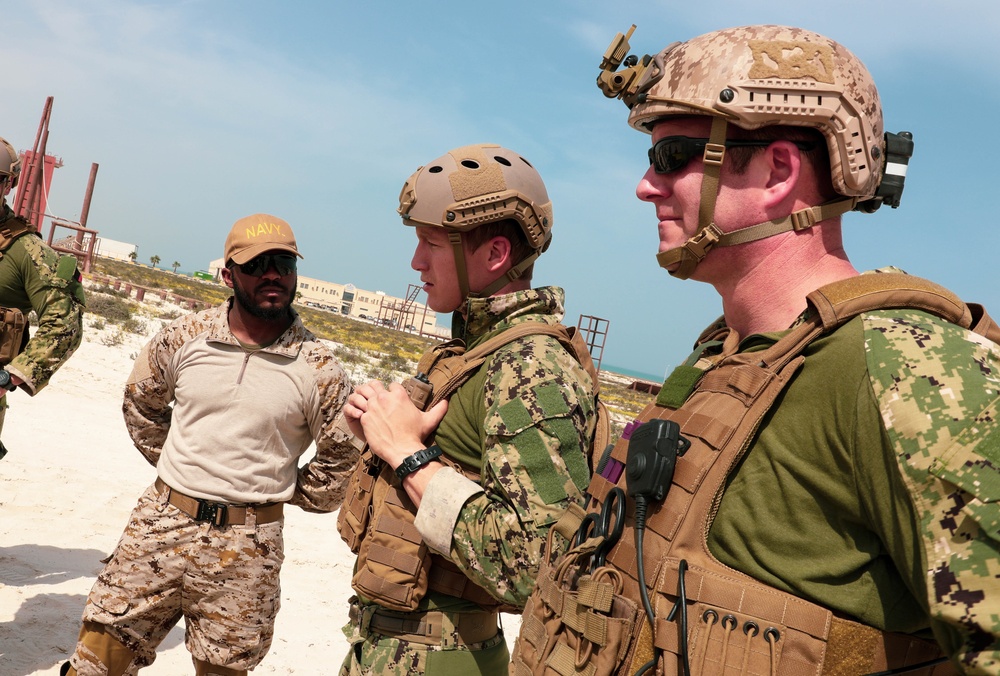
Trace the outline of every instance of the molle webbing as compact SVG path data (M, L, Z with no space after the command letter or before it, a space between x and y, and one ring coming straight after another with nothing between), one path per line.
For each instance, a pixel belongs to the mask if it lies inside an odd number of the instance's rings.
M378 462L379 472L371 493L371 508L367 530L359 543L358 560L351 586L361 595L387 608L404 611L414 611L426 592L429 550L413 523L414 507L389 466L382 462Z
M17 308L0 307L0 367L7 366L23 349L26 342L25 334L27 322L23 313Z
M728 477L749 448L762 420L791 382L804 361L803 352L812 341L862 313L891 308L918 308L998 342L1000 333L992 319L978 306L968 306L942 287L906 274L882 273L855 277L823 287L808 296L809 309L803 321L770 347L751 353L738 353L739 336L725 328L706 335L722 353L696 359L692 365L701 371L687 398L670 407L653 403L643 411L638 420L666 419L677 422L691 446L677 459L671 487L663 501L649 506L643 543L645 578L657 622L651 629L640 602L633 506L629 505L624 532L606 560L622 581L614 600L633 603L634 615L621 617L591 607L588 626L560 615L566 598L580 599L588 573L574 561L589 540L541 570L538 585L525 610L524 630L513 655L513 674L550 674L552 656L572 651L587 658L567 674L633 674L657 653L659 674L678 674L681 653L687 653L692 674L774 674L778 676L848 676L919 664L942 656L937 645L905 635L887 633L834 615L830 610L772 587L722 564L708 551L707 536ZM602 628L590 625L631 620L635 623L624 645L625 656L606 672L599 665L609 662L598 640ZM595 474L587 491L593 498L589 511L598 513L612 486L625 487L625 472ZM617 441L610 457L623 470L627 460L628 438ZM936 676L956 673L949 664L907 673ZM687 636L682 640L679 607L686 608Z
M7 219L0 224L0 252L6 251L17 238L26 233L36 233L37 231L35 227L22 218L16 216Z

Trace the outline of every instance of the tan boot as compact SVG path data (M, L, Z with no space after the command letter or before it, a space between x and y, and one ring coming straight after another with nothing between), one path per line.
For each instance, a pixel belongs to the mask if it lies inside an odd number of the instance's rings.
M247 670L237 670L226 667L212 665L206 662L199 660L193 658L196 676L247 676Z
M123 645L108 633L103 625L90 622L84 622L78 641L75 657L80 665L81 672L66 663L60 673L66 676L87 676L93 675L121 676L127 672L135 657L135 653Z

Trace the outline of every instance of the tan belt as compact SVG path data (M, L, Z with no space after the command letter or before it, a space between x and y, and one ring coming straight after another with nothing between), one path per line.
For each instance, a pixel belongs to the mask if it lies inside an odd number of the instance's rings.
M379 608L374 611L366 627L362 627L362 631L368 630L405 640L428 645L441 645L445 613L438 611L430 611L410 613L400 613ZM498 613L474 612L446 613L454 623L458 646L481 643L495 637L498 632ZM356 603L351 603L349 613L351 621L355 624L361 624L363 612L362 607Z
M168 492L168 502L196 520L210 523L219 528L231 525L247 523L249 516L254 515L256 524L266 524L279 520L283 513L283 503L264 503L253 505L233 505L203 500L186 495L170 487L158 477L154 485L160 494Z

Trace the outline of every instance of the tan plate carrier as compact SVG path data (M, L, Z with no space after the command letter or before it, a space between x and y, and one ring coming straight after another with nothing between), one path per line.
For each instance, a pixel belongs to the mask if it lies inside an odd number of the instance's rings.
M414 611L429 590L472 601L485 609L520 613L520 608L505 606L466 576L448 559L430 551L414 525L416 510L391 468L365 447L347 490L347 495L338 515L338 529L343 539L359 558L352 584L356 592L384 607L404 611ZM538 322L523 322L467 351L460 339L441 343L425 354L418 365L418 372L426 374L433 388L424 410L447 398L472 376L490 355L504 345L525 336L542 334L555 337L591 376L596 398L599 380L586 344L575 329ZM609 438L608 416L603 404L598 401L598 423L592 448L604 450ZM476 482L480 479L477 473L441 456L441 460Z
M936 644L882 631L835 616L830 610L766 585L718 562L708 550L707 537L726 479L748 447L762 419L802 365L805 346L860 313L887 308L918 308L1000 343L1000 330L980 306L967 305L941 286L906 274L886 273L859 276L820 288L808 296L810 317L766 350L739 354L737 337L726 329L701 338L722 341L722 352L708 364L689 395L677 409L653 403L638 418L675 420L692 446L678 459L670 488L663 503L650 505L644 540L644 571L656 621L651 628L639 595L633 504L630 499L624 532L607 558L607 565L592 571L584 565L601 538L589 538L557 560L544 564L536 591L528 600L513 658L512 676L595 676L635 674L657 657L645 674L681 674L681 612L673 613L683 583L687 623L686 651L692 675L853 676L931 660L942 656ZM591 510L597 513L613 484L597 473L590 484ZM910 676L956 674L951 664L906 673ZM625 467L628 441L618 440L611 456ZM625 489L625 471L617 483ZM566 532L575 526L558 524Z

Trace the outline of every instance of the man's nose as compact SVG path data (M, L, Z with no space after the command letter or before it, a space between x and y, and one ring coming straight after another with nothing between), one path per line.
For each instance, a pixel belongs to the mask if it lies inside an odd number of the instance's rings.
M666 174L657 174L653 166L651 165L641 178L636 187L636 196L643 201L651 201L656 198L669 196L671 192L669 185L669 180Z

